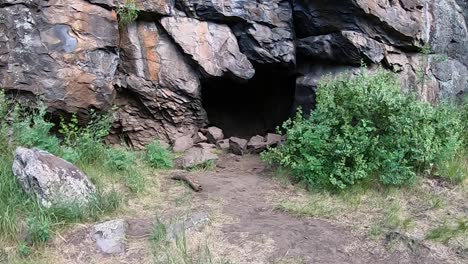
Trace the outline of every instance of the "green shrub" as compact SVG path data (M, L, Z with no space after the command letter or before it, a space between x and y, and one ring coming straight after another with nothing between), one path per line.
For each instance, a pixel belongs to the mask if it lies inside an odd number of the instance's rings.
M101 114L91 111L89 122L84 126L80 126L79 122L74 114L68 123L62 119L59 131L64 136L62 152L60 156L69 161L76 164L88 164L101 163L107 159L106 147L104 144L104 139L108 134L114 119L113 113Z
M42 215L43 216L36 217L32 217L27 220L28 228L28 239L32 242L30 243L37 244L35 243L41 244L47 242L51 237L51 226L50 219Z
M20 244L18 251L19 256L22 257L27 257L31 255L31 248L24 242Z
M136 163L136 157L135 153L127 151L123 149L113 148L109 148L108 150L107 148L107 153L105 165L110 169L116 171L128 171L132 169L135 165Z
M173 167L173 161L174 157L172 152L162 146L159 142L160 141L154 141L153 143L149 144L146 148L146 156L145 156L147 161L153 168L160 169L168 169Z
M50 135L51 129L55 126L45 118L47 113L45 105L41 105L37 110L32 110L32 113L22 113L26 117L22 117L18 109L16 112L13 125L14 131L14 138L18 145L29 147L36 147L40 149L45 150L56 155L60 153L60 142L58 138Z
M284 144L263 154L263 158L269 162L290 169L295 180L305 184L309 189L314 187L342 189L362 181L376 181L388 185L402 185L414 180L418 172L429 171L436 162L452 157L461 148L462 142L463 125L460 112L445 104L435 107L419 101L415 96L402 94L400 87L393 75L382 70L370 75L363 70L358 76L345 75L321 83L317 95L317 108L308 118L304 118L300 112L292 119L285 122L283 126L288 136Z
M135 2L132 0L127 0L124 5L118 8L117 8L116 12L117 14L119 19L119 23L121 26L125 26L131 23L137 19L139 12Z

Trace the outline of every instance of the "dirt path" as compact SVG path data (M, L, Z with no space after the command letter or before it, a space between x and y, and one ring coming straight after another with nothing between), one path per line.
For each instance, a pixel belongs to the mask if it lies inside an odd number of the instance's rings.
M182 217L204 212L210 217L210 223L191 231L186 235L191 247L198 244L209 245L212 254L224 264L268 264L290 264L313 263L321 264L350 263L362 264L397 263L461 263L454 259L436 255L427 247L397 236L389 243L386 238L373 239L360 229L335 220L297 218L276 208L281 199L295 195L294 188L280 184L272 179L271 174L257 156L238 157L224 154L218 162L215 170L206 172L200 171L190 173L203 185L203 192L195 193L182 183L170 180L168 175L162 175L155 187L143 197L136 197L129 202L124 209L109 218L124 218L130 224L125 254L117 256L108 256L100 254L97 250L90 234L93 224L81 225L55 241L49 254L49 260L43 263L132 263L154 263L154 247L150 240L155 215L165 221L172 218L179 222Z
M416 251L412 251L406 248L396 249L388 254L384 246L376 242L368 243L369 238L353 235L350 229L327 221L316 219L302 220L275 209L275 205L269 199L274 192L287 194L288 190L273 182L258 156L246 156L241 158L230 156L225 156L218 163L218 169L214 172L197 173L199 179L205 190L194 198L201 203L208 201L223 201L222 213L229 218L233 219L232 223L220 225L222 232L229 243L244 247L252 247L258 252L263 251L265 255L237 260L243 263L275 263L290 260L294 261L289 263L444 263L431 255L429 251L423 248Z

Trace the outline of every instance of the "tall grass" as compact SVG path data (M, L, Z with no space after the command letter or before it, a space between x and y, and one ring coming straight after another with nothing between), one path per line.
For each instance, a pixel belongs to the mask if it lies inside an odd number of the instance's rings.
M143 189L144 185L141 179L135 180L136 173L130 173L135 167L135 155L121 150L113 150L104 145L103 139L107 134L113 121L111 116L91 113L91 120L86 126L80 126L75 118L68 122L62 121L60 132L62 132L63 140L61 140L50 132L55 125L47 120L45 107L30 111L22 110L10 104L0 89L0 237L0 243L16 243L21 244L21 254L28 252L27 248L47 242L51 237L52 229L65 224L88 220L97 220L100 215L111 212L117 209L123 200L122 194L104 184L98 178L104 175L116 175L129 178L127 185L131 191ZM85 206L70 204L56 205L52 208L48 209L41 207L37 200L24 192L12 172L12 165L14 157L14 149L19 145L27 147L38 147L71 161L86 172L86 168L94 168L96 173L87 174L96 185L97 191L91 201ZM27 234L25 241L23 234Z

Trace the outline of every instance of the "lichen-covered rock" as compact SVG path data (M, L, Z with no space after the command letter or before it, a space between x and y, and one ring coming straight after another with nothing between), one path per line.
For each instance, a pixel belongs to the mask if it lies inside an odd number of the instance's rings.
M201 21L195 19L182 17L166 17L161 19L161 23L166 30L187 55L197 62L204 74L213 77L227 76L247 80L253 77L255 71L251 63L244 54L240 52L237 40L229 27L225 25Z
M464 21L463 11L457 4L456 0L442 0L440 1L431 1L430 5L427 10L427 15L430 19L429 23L430 27L427 32L429 45L432 51L437 53L446 55L457 60L468 67L468 38L467 21ZM466 9L464 14L468 13L468 9Z
M16 149L14 162L12 167L13 173L18 180L25 192L37 198L41 205L48 208L52 206L65 206L71 204L85 205L92 199L95 192L95 186L90 182L85 174L72 164L49 153L38 149L29 149L20 147Z
M100 223L95 225L93 229L93 238L96 242L96 245L99 251L105 254L109 254L114 255L124 253L126 245L125 243L126 233L128 227L128 223L122 219L116 219Z

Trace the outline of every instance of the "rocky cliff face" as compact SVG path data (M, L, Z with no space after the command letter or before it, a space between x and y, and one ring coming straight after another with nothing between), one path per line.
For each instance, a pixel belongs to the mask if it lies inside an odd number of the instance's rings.
M0 86L16 97L40 96L54 111L77 112L92 108L105 111L115 104L119 107L119 117L114 127L116 133L126 136L130 143L139 148L156 138L171 141L180 136L194 133L198 128L210 122L220 126L232 127L235 121L242 127L244 119L256 124L258 129L248 133L263 132L278 124L291 112L293 107L301 106L306 110L313 108L315 91L319 81L324 75L356 70L363 61L372 67L380 65L398 73L405 89L417 91L423 99L430 101L453 97L468 91L468 37L467 24L468 6L464 0L244 0L134 0L141 12L136 22L121 28L114 10L125 2L109 0L0 0ZM424 47L432 52L426 55L419 52Z

